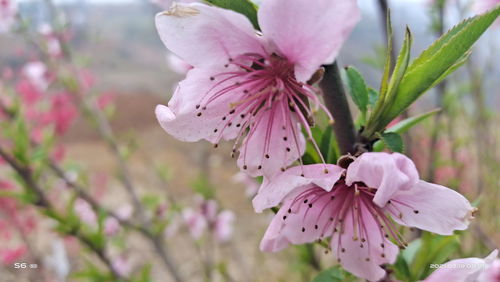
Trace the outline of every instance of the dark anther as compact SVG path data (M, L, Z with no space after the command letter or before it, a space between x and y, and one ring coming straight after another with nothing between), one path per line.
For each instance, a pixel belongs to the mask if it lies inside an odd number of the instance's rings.
M315 225L314 228L317 229L318 229L318 225Z
M240 116L242 119L245 118L245 114L241 114Z
M200 112L198 113L197 114L198 117L202 115L202 113Z
M303 232L305 232L305 228L303 226L302 231Z
M343 254L345 252L345 248L342 248L341 251Z
M262 165L259 165L258 168L259 170L262 169Z
M232 122L230 122L226 125L229 127L232 126Z
M218 130L219 129L214 129L214 133L216 133Z
M313 204L311 203L308 205L310 207L308 208L312 208Z
M420 212L417 210L412 211L416 214L418 214Z
M200 107L200 105L196 105L196 109L199 109Z
M286 220L287 216L285 216L287 215L283 216L283 220Z
M299 176L304 177L305 175L303 173Z
M305 199L304 202L305 205L308 201L308 199Z
M284 138L283 136L283 140L286 141L289 139L285 136Z
M207 109L205 105L203 108L202 106L202 110L206 110Z
M385 254L381 254L381 257L385 258Z
M330 217L330 221L333 221L335 219L332 217Z
M237 124L236 127L240 127L241 125L242 124Z
M214 77L210 77L210 80L213 81L216 79Z
M214 144L214 148L218 148L218 144Z
M244 165L243 168L245 171L247 169L247 165Z
M234 114L235 113L235 109L233 109L228 113L230 114Z
M335 198L335 196L331 196L331 200L334 200Z
M265 158L269 159L270 157L268 153L267 155L266 153Z
M381 247L384 248L385 247L384 243L381 243Z
M287 152L290 152L291 150L288 146L286 149Z
M285 172L285 168L282 167L281 170L283 172Z
M226 119L225 115L222 119L224 122Z
M291 213L291 209L288 209L288 213Z

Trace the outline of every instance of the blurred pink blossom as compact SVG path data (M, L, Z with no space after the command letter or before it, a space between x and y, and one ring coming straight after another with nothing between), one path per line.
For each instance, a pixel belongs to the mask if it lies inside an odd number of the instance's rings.
M9 32L12 26L15 22L15 18L17 11L17 6L16 1L10 0L0 0L0 33Z
M112 266L115 271L120 275L123 277L128 277L130 274L132 269L132 265L130 261L124 256L120 256L112 260Z
M47 66L43 62L39 61L28 62L22 69L23 74L32 84L32 85L36 87L38 91L42 92L46 90L49 84L48 71Z
M185 223L186 224L191 235L194 239L200 239L206 229L208 225L208 224L205 218L201 213L196 211L191 208L186 208L182 211L182 215Z
M16 262L18 262L27 252L27 247L23 245L23 246L16 247L12 248L8 248L0 249L0 262L4 265L9 266Z
M218 214L215 222L214 231L216 240L220 242L224 242L228 241L231 237L233 233L234 227L235 216L233 212L228 210L224 210Z
M257 192L259 187L259 183L252 177L247 174L242 172L239 172L233 176L232 179L235 183L239 183L244 185L245 187L245 193L247 197L251 197L255 196Z
M57 58L61 56L62 54L62 48L59 39L57 35L52 29L50 25L45 23L40 26L38 30L39 32L43 37L45 41L45 45L47 53L52 57Z
M97 217L95 213L89 203L82 199L77 199L74 205L74 209L76 213L82 222L83 222L94 228L98 227L97 226Z

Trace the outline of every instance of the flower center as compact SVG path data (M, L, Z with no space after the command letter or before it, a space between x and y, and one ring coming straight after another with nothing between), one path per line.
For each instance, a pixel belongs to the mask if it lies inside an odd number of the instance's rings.
M225 66L229 71L219 73L208 78L216 83L203 97L201 101L196 107L198 117L203 116L203 112L209 108L213 102L221 99L228 100L228 113L222 116L222 123L213 131L218 134L217 143L222 137L225 130L234 126L240 129L233 149L233 158L242 136L250 137L255 134L256 129L266 129L264 140L265 147L263 157L269 159L272 155L270 149L271 131L276 124L280 124L284 132L281 138L286 142L286 149L289 153L292 145L300 152L297 138L298 134L296 125L297 121L302 124L319 154L319 149L313 138L311 130L313 111L310 106L310 102L324 110L332 121L332 117L326 108L319 101L317 91L313 86L297 81L294 74L294 66L290 61L275 54L265 55L250 53L234 58L230 58ZM246 142L247 138L241 143Z
M338 260L348 247L345 240L359 241L359 248L368 247L368 254L366 261L370 260L372 248L378 248L377 253L385 257L384 241L390 238L402 249L406 247L407 243L399 232L391 218L403 219L402 206L410 208L416 215L420 212L405 203L395 199L390 200L386 206L382 208L373 203L376 189L367 187L364 183L355 183L349 187L343 179L338 181L330 192L314 185L296 196L289 205L288 211L283 216L283 221L294 220L292 217L300 216L301 227L299 232L313 232L320 240L324 238L337 235L338 240L333 243L337 245L337 256Z

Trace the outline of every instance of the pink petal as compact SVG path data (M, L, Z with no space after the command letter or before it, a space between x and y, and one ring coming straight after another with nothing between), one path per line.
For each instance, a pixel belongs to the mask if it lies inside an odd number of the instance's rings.
M414 164L408 157L398 153L388 154L390 153L364 153L355 160L347 169L346 182L349 185L355 182L363 182L370 187L378 189L373 200L376 204L382 207L390 200L393 194L400 190L408 190L416 184L419 179L418 173Z
M272 1L263 1L258 13L260 26L266 39L278 49L278 53L286 57L292 62L296 64L296 76L299 81L307 81L320 65L333 62L341 47L353 28L360 18L360 14L355 0L317 0L313 1L307 0L274 0Z
M392 202L397 208L397 213L401 213L403 217L394 216L394 220L403 225L414 227L443 235L452 235L454 230L464 230L468 227L469 221L472 217L472 213L475 209L470 204L468 200L460 194L455 191L440 185L430 183L423 181L419 181L416 185L409 190L396 192L393 197ZM398 205L398 201L404 203L404 205ZM385 208L390 208L392 205Z
M261 212L265 209L277 206L288 195L296 188L305 186L310 184L314 184L328 191L330 191L335 183L339 180L344 171L345 170L338 166L334 165L313 164L315 165L308 165L293 167L281 173L270 179L264 177L264 181L257 195L253 200L253 205L256 212ZM329 171L325 174L325 167Z
M318 239L330 236L333 230L332 226L328 224L330 220L330 215L323 208L325 205L325 201L329 201L330 197L326 197L316 202L311 208L306 205L292 206L296 197L292 196L287 198L270 224L260 244L260 250L268 252L276 252L285 248L290 244L302 244L316 241ZM294 190L293 195L297 195L311 189L315 189L315 185L305 185ZM330 226L325 230L322 228L316 228L316 226Z
M156 17L156 26L161 39L167 48L191 65L195 67L209 67L216 64L222 66L227 63L229 59L245 53L254 53L262 50L260 41L248 19L241 14L228 10L196 3L192 4L177 4L172 5L170 10L160 13Z
M387 263L391 264L395 262L399 250L397 246L384 237L377 223L365 205L361 205L361 210L363 222L366 229L367 237L365 242L361 242L360 235L353 232L353 225L355 224L352 219L353 218L351 209L347 214L343 232L335 232L332 237L331 244L332 251L334 256L340 259L340 264L348 271L359 277L372 281L377 281L384 277L385 271L379 266ZM354 239L357 235L357 240Z
M434 282L451 281L455 282L478 281L482 281L477 279L494 261L498 254L498 250L494 250L490 255L484 259L476 258L469 258L452 260L442 265L436 270L428 277L423 282ZM484 282L497 282L494 280L484 280Z
M261 110L258 115L258 120L254 126L253 131L248 134L240 148L240 154L237 162L240 169L252 176L258 176L262 175L270 177L281 171L299 158L305 150L305 141L301 131L299 123L294 122L295 129L291 130L290 122L282 118L287 115L279 110ZM284 136L288 136L285 142Z
M193 142L201 139L205 139L216 144L220 136L226 139L236 138L235 137L239 129L234 127L225 127L222 132L222 128L225 123L221 118L230 111L230 103L237 100L243 93L234 92L223 95L209 104L205 110L200 109L198 106L209 91L214 92L225 87L234 82L230 80L222 83L210 80L214 73L199 69L192 69L188 74L185 80L181 81L176 91L168 104L168 107L160 105L156 107L156 115L160 124L165 131L182 141ZM227 67L223 70L227 71Z

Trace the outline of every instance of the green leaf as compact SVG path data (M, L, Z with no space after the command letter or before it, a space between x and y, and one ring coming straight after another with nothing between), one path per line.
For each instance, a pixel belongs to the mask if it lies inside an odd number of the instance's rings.
M422 240L422 245L416 255L413 263L411 266L413 277L417 280L422 280L430 274L432 270L429 266L431 264L441 264L448 260L449 256L455 252L460 245L457 235L449 236L444 236L433 234L428 232L424 232L421 238Z
M404 148L402 137L397 133L392 132L388 132L380 135L380 138L382 141L391 151L396 152L402 153Z
M320 148L321 153L326 161L329 160L330 157L329 157L332 152L333 154L334 149L332 145L333 134L333 130L332 129L328 127L324 132L324 133L321 139Z
M395 277L400 280L403 281L413 282L414 280L412 277L412 272L411 274L410 268L407 262L401 254L397 257L396 263L392 266L391 267L394 271Z
M374 105L375 105L378 99L379 95L378 91L372 88L369 88L368 91L369 101L369 105L373 106Z
M251 22L255 29L260 30L257 18L257 8L255 4L248 0L205 0L209 3L222 8L232 10L241 14L245 15Z
M402 134L406 132L411 128L423 121L432 116L440 111L440 109L435 109L435 110L421 114L417 116L406 119L389 128L384 131L387 133L393 133ZM383 142L379 141L377 141L374 145L374 151L379 152L383 150L385 146Z
M438 82L444 78L443 74L448 75L458 67L472 46L500 14L500 6L486 13L470 18L464 21L449 31L435 42L416 59L411 64L401 82L397 91L396 98L394 102L388 110L384 112L381 124L386 124L396 117L402 112L423 94Z
M355 68L351 67L346 67L345 70L347 85L348 83L349 92L354 102L357 106L361 112L364 117L367 111L367 107L369 103L369 95L367 87L365 82L362 76Z
M335 266L322 271L311 281L316 282L340 282L345 281L345 276L342 270L337 266Z

